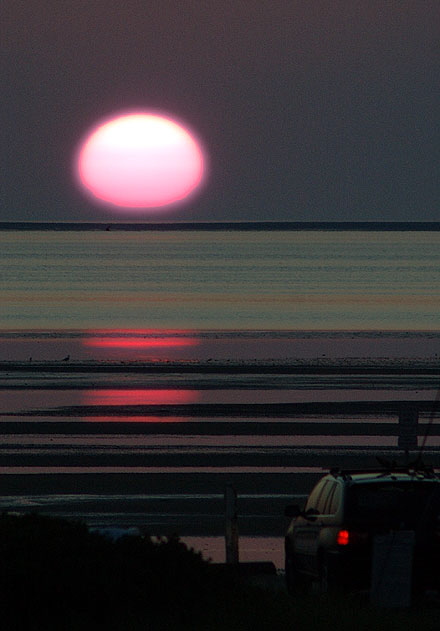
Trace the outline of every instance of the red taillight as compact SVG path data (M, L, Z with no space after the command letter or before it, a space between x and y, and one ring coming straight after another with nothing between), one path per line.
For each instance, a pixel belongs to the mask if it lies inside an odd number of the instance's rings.
M350 542L350 532L347 530L339 530L336 541L338 545L348 545Z
M337 534L336 541L337 544L342 546L358 544L365 544L368 539L368 534L364 532L351 531L344 529L340 529Z

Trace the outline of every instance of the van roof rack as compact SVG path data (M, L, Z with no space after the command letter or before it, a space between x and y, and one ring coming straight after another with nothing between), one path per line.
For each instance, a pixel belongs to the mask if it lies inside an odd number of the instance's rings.
M341 477L345 480L350 480L354 474L366 473L377 474L377 477L383 477L395 473L401 473L428 478L438 478L439 476L435 471L433 467L429 465L424 465L420 463L410 463L407 465L398 465L394 462L387 466L383 466L372 468L360 468L346 469L334 468L330 469L330 474L335 477Z

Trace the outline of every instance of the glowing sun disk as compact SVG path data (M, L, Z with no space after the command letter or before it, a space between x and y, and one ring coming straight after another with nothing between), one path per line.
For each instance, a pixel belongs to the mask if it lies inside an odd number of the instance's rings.
M162 207L175 203L187 197L201 184L204 173L204 157L200 146L190 132L173 120L155 114L139 112L123 115L103 123L93 130L80 147L76 165L78 179L83 188L95 198L112 205L129 209L142 209Z

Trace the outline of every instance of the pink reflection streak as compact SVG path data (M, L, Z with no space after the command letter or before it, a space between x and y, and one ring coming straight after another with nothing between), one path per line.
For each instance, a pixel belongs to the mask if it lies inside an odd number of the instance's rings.
M85 420L92 422L104 422L109 423L113 422L124 423L178 423L184 421L185 419L181 417L173 417L169 416L165 417L151 416L95 416L89 415Z
M83 394L83 404L89 406L115 406L115 413L117 410L117 406L140 405L166 405L195 403L198 398L198 392L193 390L163 389L139 389L131 390L117 389L103 390L97 390L85 391ZM137 415L125 416L115 415L113 416L89 415L86 420L100 422L149 422L172 423L184 420L183 418L170 416L164 417L160 416L148 415L137 416Z
M197 401L199 393L195 390L165 389L136 389L132 390L124 389L103 389L95 390L85 391L83 395L84 405L101 406L107 406L111 405L116 406L139 405L168 405L193 403Z
M115 407L113 416L105 416L99 415L89 416L89 420L140 422L178 422L183 419L177 417L141 416L134 415L130 416L122 416L118 414L118 407L150 405L175 405L193 403L198 400L199 395L196 390L174 389L119 389L104 389L88 390L83 393L83 405L99 408L111 406ZM146 351L154 349L169 349L169 353L182 347L191 347L198 344L198 339L191 337L185 337L186 331L179 330L131 329L106 329L102 330L92 330L87 333L91 336L83 339L83 345L90 348L105 349L122 352Z
M176 338L146 339L141 340L132 338L112 338L92 338L84 340L84 345L89 347L102 348L132 348L143 349L163 347L194 346L197 343L196 340L188 338Z
M178 356L179 350L193 347L199 344L199 340L193 336L194 332L189 333L183 330L130 329L103 329L88 331L86 336L82 341L83 347L103 352L108 360L117 357L129 358L132 352L132 359L142 359L151 361L156 358L152 353L159 354L164 359L171 361Z
M165 348L197 346L198 340L193 337L186 336L187 332L183 330L130 329L109 329L107 330L93 330L88 332L91 337L86 337L83 341L83 345L90 348L133 349L145 350L151 348Z

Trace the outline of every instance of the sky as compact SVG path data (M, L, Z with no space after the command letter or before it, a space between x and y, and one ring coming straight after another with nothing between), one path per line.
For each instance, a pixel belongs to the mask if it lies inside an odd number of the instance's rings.
M440 221L439 188L440 32L440 1L432 0L124 0L5 0L0 9L0 34L2 93L0 108L2 160L1 164L0 221L219 221L248 220L335 221ZM73 162L80 140L96 123L112 115L135 110L155 111L177 118L196 132L208 157L207 176L197 195L165 213L154 210L136 218L111 212L84 195L73 176Z

